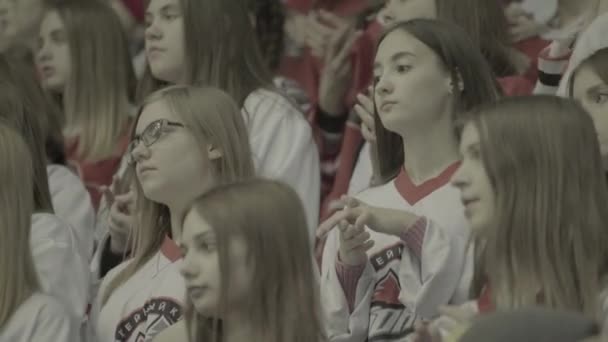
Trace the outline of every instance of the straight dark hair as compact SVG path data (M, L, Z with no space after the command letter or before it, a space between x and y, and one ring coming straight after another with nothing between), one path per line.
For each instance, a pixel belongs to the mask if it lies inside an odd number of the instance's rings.
M492 102L498 99L500 95L500 88L489 65L473 43L462 29L454 25L437 20L425 19L415 19L410 21L397 23L386 31L379 40L377 48L387 36L396 31L404 32L412 36L430 48L438 57L454 81L453 94L460 94L455 97L454 106L452 114L454 123L458 121L462 113L470 110L474 107L484 103ZM404 144L401 136L386 129L381 122L376 105L374 110L380 178L383 184L396 177L404 163ZM459 84L463 85L463 90L459 89Z

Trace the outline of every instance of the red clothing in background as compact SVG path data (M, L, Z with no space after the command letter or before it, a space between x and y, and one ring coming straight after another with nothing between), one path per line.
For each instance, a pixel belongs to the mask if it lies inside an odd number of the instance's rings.
M78 140L77 138L66 141L66 158L70 167L72 167L83 181L90 195L95 210L98 209L100 200L102 196L100 190L100 186L107 186L111 185L113 176L119 167L123 156L126 150L130 140L130 133L128 129L120 140L117 148L114 154L110 157L97 161L91 161L85 160L77 154L78 148Z

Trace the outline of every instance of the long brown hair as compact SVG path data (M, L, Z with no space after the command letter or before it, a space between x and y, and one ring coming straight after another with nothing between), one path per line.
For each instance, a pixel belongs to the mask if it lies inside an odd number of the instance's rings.
M39 290L39 283L32 257L30 246L31 219L34 208L34 198L32 192L23 190L23 188L32 188L34 175L32 158L28 147L21 135L3 120L0 120L0 179L0 234L0 270L0 332L20 305L36 291Z
M492 72L487 63L472 43L463 30L454 25L430 19L415 19L410 21L398 23L385 32L378 42L378 47L387 36L396 31L402 31L409 34L430 48L438 57L454 80L453 94L460 94L455 96L454 106L452 115L454 121L458 120L461 114L480 104L496 100L499 95L499 88ZM402 137L397 134L386 129L383 125L378 114L377 108L374 109L380 177L383 184L396 177L404 163L404 149ZM463 87L462 92L459 88L459 82Z
M133 102L136 82L128 46L128 41L116 14L107 3L97 0L66 0L53 2L46 11L57 11L65 26L71 59L71 72L63 94L63 108L66 120L66 136L78 138L78 154L88 160L99 160L114 154L118 142L125 132L129 118L128 105Z
M230 96L220 90L208 87L204 88L185 86L172 86L151 94L141 107L136 122L147 105L159 101L165 101L171 110L183 120L185 126L194 137L201 148L201 153L207 153L203 146L211 145L222 151L222 157L212 163L212 174L218 185L225 184L253 177L255 173L251 153L247 131L240 110ZM171 233L169 207L145 198L141 183L135 178L135 183L137 191L137 220L132 241L132 259L129 266L112 281L101 299L104 304L115 289L128 280L138 270L159 250L165 236ZM135 134L136 123L133 127L132 135Z
M480 50L490 65L495 74L499 77L509 76L517 73L517 67L514 61L514 55L518 53L512 46L512 40L509 34L509 25L502 5L499 1L477 0L435 0L437 9L437 19L455 24L462 28L473 42Z
M244 101L250 93L259 88L272 87L272 81L273 75L268 66L259 47L258 40L247 9L247 1L241 0L180 0L184 23L185 53L187 70L186 74L191 76L188 84L197 84L219 88L231 95L239 106L243 107ZM154 78L148 65L140 84L138 99L142 98L154 91L166 86L166 82Z
M32 75L30 70L18 61L8 57L0 53L0 118L20 133L28 146L33 162L34 182L31 188L34 198L34 210L38 212L54 212L48 182L48 176L46 168L47 157L45 147L46 135L41 125L47 115L53 115L50 107L45 107L48 102Z
M489 281L492 298L498 309L505 310L540 304L556 309L573 310L593 316L599 313L599 296L607 270L608 222L608 197L595 128L589 114L574 101L551 96L505 98L495 104L482 107L473 112L470 122L479 130L482 160L496 197L495 207L497 211L492 225L474 237L479 250L473 290L476 296Z
M215 188L195 201L191 209L203 218L214 230L217 241L222 289L230 282L230 242L238 237L247 243L247 259L252 268L253 278L249 287L250 294L241 312L252 321L247 324L257 328L250 340L269 342L317 342L325 340L320 317L319 300L314 273L312 249L309 243L306 219L302 204L297 194L289 186L275 181L257 179ZM222 342L221 323L214 318L204 317L194 311L190 302L187 314L187 330L191 332L190 341ZM219 303L227 303L229 294L222 290Z

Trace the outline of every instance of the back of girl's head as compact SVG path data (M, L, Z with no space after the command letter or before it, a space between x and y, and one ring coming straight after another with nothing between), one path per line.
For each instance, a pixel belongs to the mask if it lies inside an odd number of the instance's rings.
M259 88L272 86L272 75L260 49L246 1L240 0L180 0L184 24L184 44L187 73L190 77L187 83L198 84L216 87L225 91L232 96L240 107L244 105L245 98L253 91ZM163 82L155 79L148 67L139 92L143 97L162 86Z
M499 76L507 76L516 73L515 67L510 60L510 49L511 41L508 29L508 23L502 5L499 1L475 0L435 0L437 7L437 18L457 25L465 31L474 44L482 53L491 66L494 72Z
M139 118L148 104L158 101L165 101L169 108L182 119L185 127L194 137L200 147L200 153L206 156L207 150L206 146L211 146L221 152L221 157L210 161L211 174L217 184L227 184L253 177L255 173L247 130L239 108L229 95L222 91L211 87L173 86L158 91L150 95L143 103L133 129L133 136ZM140 183L135 181L138 194L139 215L134 234L132 254L135 259L128 268L113 281L104 295L104 303L114 289L127 279L153 255L157 252L164 238L171 232L169 210L165 205L146 198Z
M386 37L392 33L398 31L407 33L431 49L435 53L445 69L451 76L453 80L454 107L452 113L454 121L458 120L461 114L481 104L493 102L499 97L500 90L492 72L487 63L464 31L457 26L436 20L424 19L415 19L410 21L397 23L387 30L378 42L378 47ZM379 155L381 179L388 181L396 175L403 164L403 143L401 137L395 133L388 131L382 124L378 115L375 115L376 121L377 146Z
M46 133L40 124L47 122L53 114L51 106L34 78L32 70L18 61L0 54L0 118L20 133L28 146L34 162L34 180L33 191L36 211L42 211L53 212L46 168L47 157L45 147Z
M82 132L79 143L79 153L87 159L97 159L106 157L114 152L115 143L124 132L125 125L128 119L128 102L133 102L136 83L126 35L116 14L104 0L63 0L54 2L49 6L47 11L57 11L65 27L70 56L70 72L63 91L63 107L67 123L70 128L78 127Z
M0 242L0 292L0 328L4 325L21 303L34 291L38 289L37 278L32 259L30 245L31 216L34 209L34 200L32 192L22 190L33 187L33 164L29 149L20 134L2 119L0 123L0 183L0 231L1 237Z
M246 259L252 271L253 278L249 287L248 299L242 312L243 317L251 317L251 325L259 329L254 339L272 342L285 341L321 341L322 331L318 313L318 298L315 288L312 249L308 242L307 223L302 204L297 194L288 186L275 181L257 179L228 185L214 189L195 201L190 212L196 212L214 231L217 241L221 278L221 285L224 289L230 280L231 268L229 253L230 242L239 239L246 242ZM196 317L194 322L199 325L199 334L210 336L205 318ZM222 293L220 303L226 303L228 294Z
M485 242L484 270L499 308L512 308L541 302L549 307L594 313L600 288L600 277L606 273L605 247L608 243L606 228L608 224L608 212L605 207L608 199L596 133L590 116L574 101L550 96L508 98L476 110L471 121L479 131L482 160L495 194L495 224L483 231L480 236Z

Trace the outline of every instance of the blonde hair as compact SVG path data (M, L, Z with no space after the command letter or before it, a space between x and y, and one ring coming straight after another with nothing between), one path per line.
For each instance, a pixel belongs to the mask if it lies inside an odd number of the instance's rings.
M256 179L214 188L194 202L189 212L196 212L213 228L217 241L221 286L223 290L230 287L230 242L238 237L246 242L247 260L250 264L253 277L248 287L250 292L240 312L251 320L248 325L256 328L250 339L251 341L278 342L317 342L325 339L320 318L319 301L314 274L312 249L309 244L307 224L302 204L296 193L289 186L276 181ZM219 342L223 340L220 321L216 318L204 317L193 310L192 305L189 301L186 313L186 324L191 341ZM229 292L224 290L220 295L220 309L226 307L223 303L229 302Z
M84 1L80 0L69 0L53 3L47 11L57 11L65 26L70 52L72 69L63 94L63 106L66 122L66 136L75 135L78 139L78 154L88 160L101 160L114 154L118 142L126 132L129 119L128 106L133 100L136 81L129 51L128 42L117 15L105 2L97 0Z
M599 313L598 301L607 269L606 247L608 243L608 195L595 128L589 115L574 101L551 96L506 98L495 104L476 110L470 122L479 130L483 164L496 195L494 223L475 237L479 248L474 285L477 296L483 287L489 283L491 296L498 309L505 310L540 304L551 308L581 312L592 317Z
M273 88L273 74L264 58L258 42L257 34L252 24L248 9L248 1L240 0L179 0L183 17L184 27L184 45L186 60L186 74L190 76L189 83L216 87L225 91L235 100L239 107L243 107L245 100L250 93L260 88ZM142 79L138 93L141 98L158 89L167 85L167 82L157 79L152 75L150 67L147 66Z
M39 284L32 258L30 243L31 218L34 208L34 197L32 191L23 191L23 189L33 188L33 162L27 145L19 133L14 130L2 120L0 120L0 182L0 234L0 268L3 272L0 272L0 331L23 302L39 289Z
M32 77L31 73L23 64L3 54L0 54L0 118L21 134L27 145L33 160L34 180L31 188L34 196L34 210L38 212L53 212L52 201L49 188L46 164L47 157L45 147L45 141L47 137L41 124L46 121L44 115L51 115L51 108L45 106L46 101L41 90Z
M410 21L395 24L385 32L378 42L378 47L386 37L396 31L402 31L412 36L430 48L437 56L453 80L454 107L452 115L453 122L457 121L462 113L469 110L478 105L491 102L498 98L500 91L491 69L481 54L462 29L454 25L430 19L415 19ZM397 176L404 164L404 145L403 138L399 135L386 129L381 121L376 106L374 112L377 141L376 147L378 152L379 164L379 176L382 183L386 183ZM463 84L463 90L459 89L458 83ZM456 136L456 130L452 133Z
M206 155L206 149L202 147L211 145L222 152L222 157L212 162L212 174L218 185L230 183L249 178L254 176L254 169L247 130L240 110L230 96L220 90L209 87L202 88L186 86L172 86L152 94L141 107L136 122L146 106L153 102L164 101L174 113L182 119L185 126L195 138L202 154ZM132 259L129 266L112 281L103 295L102 304L106 302L114 290L132 276L159 250L165 236L171 233L169 208L164 205L145 198L141 184L137 180L135 183L138 195L138 215L132 243ZM134 136L136 124L133 129Z

